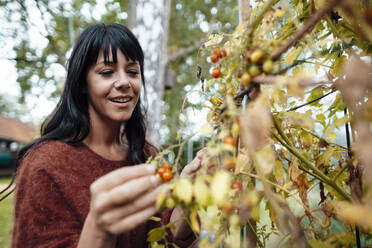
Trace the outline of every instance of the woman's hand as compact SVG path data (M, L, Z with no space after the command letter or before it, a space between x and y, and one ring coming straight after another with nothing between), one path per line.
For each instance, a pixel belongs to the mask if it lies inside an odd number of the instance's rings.
M206 148L202 148L204 149L199 150L196 155L194 159L188 164L184 167L180 175L181 178L185 178L190 177L198 170L200 169L203 156L206 151Z
M156 213L156 199L161 190L157 176L155 174L156 168L151 165L144 164L121 168L105 175L94 182L90 187L91 195L91 199L90 210L87 217L79 243L87 245L92 242L85 243L84 240L87 236L94 237L102 242L114 239L115 235L129 231L145 221Z

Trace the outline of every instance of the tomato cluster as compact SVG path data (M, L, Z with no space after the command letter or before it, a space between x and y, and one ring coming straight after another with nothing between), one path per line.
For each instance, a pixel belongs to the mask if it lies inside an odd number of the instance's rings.
M225 49L223 48L215 47L215 48L212 53L210 57L212 63L216 63L222 58L227 56L227 53ZM211 73L214 78L216 78L220 77L221 73L221 72L220 68L216 66L212 69L212 73Z
M240 75L238 76L241 80L242 86L246 87L250 86L251 78L260 74L264 72L268 74L272 73L274 67L274 63L271 59L267 59L268 56L262 52L263 51L259 49L251 50L253 49L249 50L245 53L244 57L247 62L247 66L245 71L243 72L239 72Z
M172 167L170 163L168 162L163 162L161 166L158 168L157 172L160 177L161 177L163 181L169 181L173 178Z

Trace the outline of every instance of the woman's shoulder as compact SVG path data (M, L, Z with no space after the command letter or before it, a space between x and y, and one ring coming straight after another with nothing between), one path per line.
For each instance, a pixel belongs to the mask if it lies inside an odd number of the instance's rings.
M20 170L23 170L24 167L26 167L30 170L38 170L42 169L43 170L47 169L55 164L65 160L69 156L71 156L74 152L72 151L76 148L62 141L58 141L52 140L54 141L45 141L39 144L35 147L30 149L27 153L20 161Z

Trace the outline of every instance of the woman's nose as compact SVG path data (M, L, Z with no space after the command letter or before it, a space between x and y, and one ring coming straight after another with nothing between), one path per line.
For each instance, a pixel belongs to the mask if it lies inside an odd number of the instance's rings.
M118 76L114 84L114 87L119 88L117 89L123 88L121 89L126 89L131 87L129 79L125 72L120 72L118 75Z

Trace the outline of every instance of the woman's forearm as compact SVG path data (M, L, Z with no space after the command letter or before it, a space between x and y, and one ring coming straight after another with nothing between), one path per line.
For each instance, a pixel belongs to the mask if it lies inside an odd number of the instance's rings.
M111 234L105 233L103 233L97 230L96 226L89 214L85 221L80 237L79 242L77 248L87 248L85 247L94 248L114 248L116 244L116 236Z

